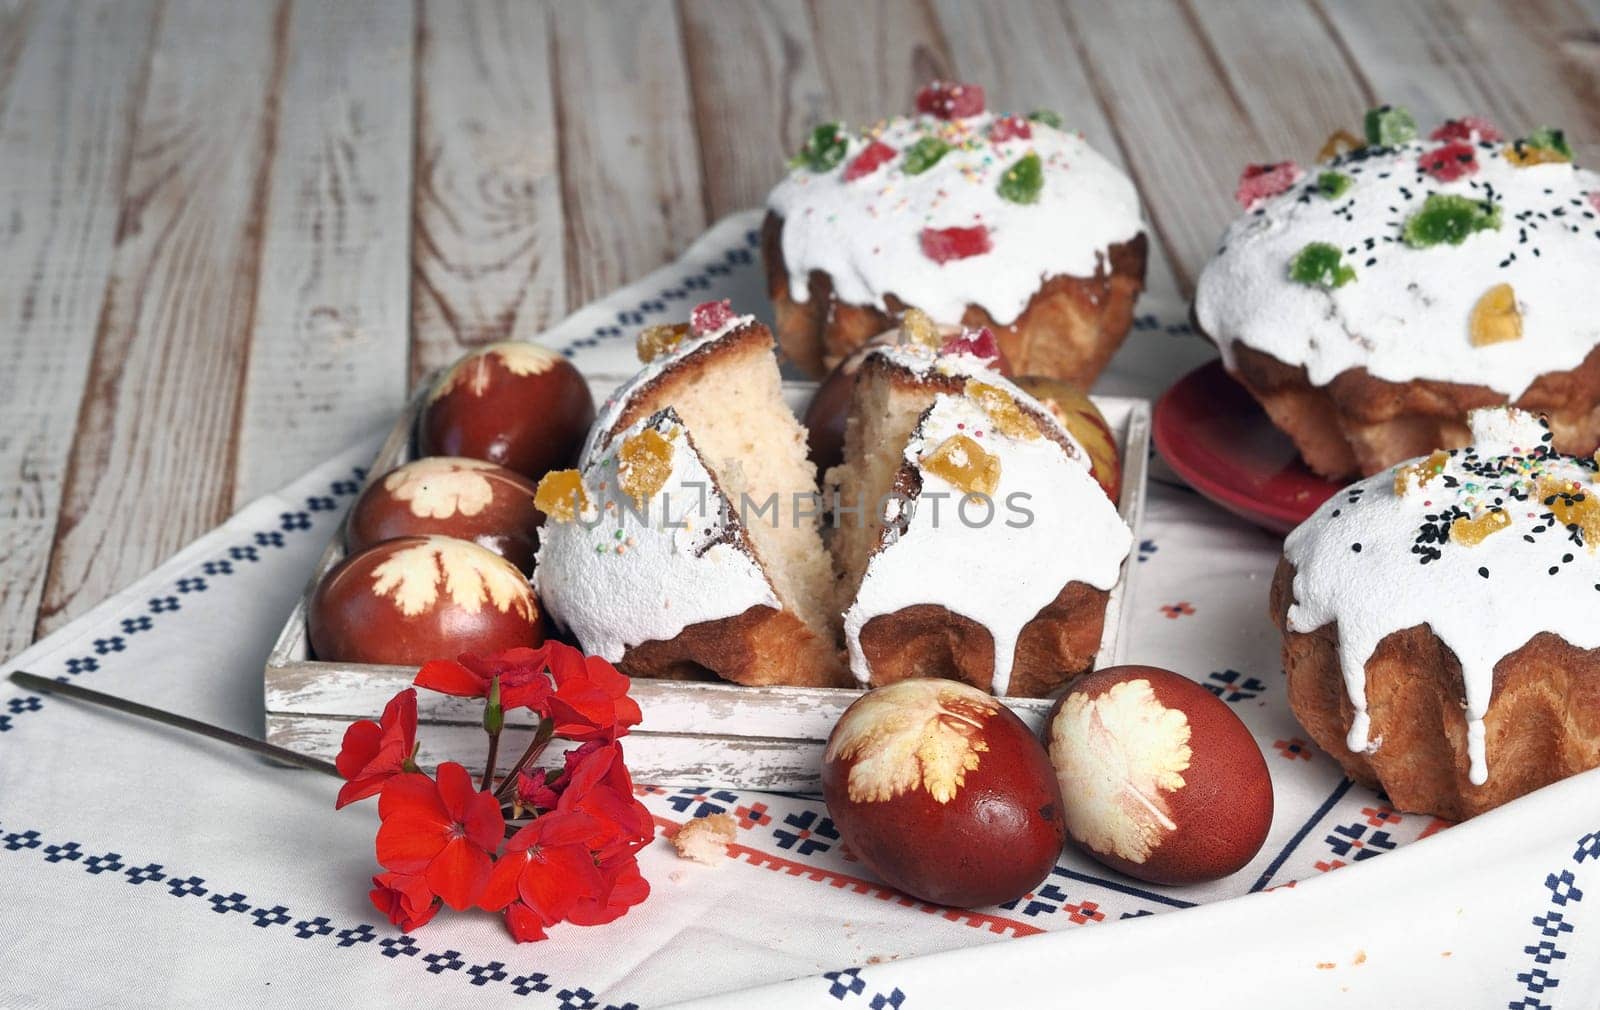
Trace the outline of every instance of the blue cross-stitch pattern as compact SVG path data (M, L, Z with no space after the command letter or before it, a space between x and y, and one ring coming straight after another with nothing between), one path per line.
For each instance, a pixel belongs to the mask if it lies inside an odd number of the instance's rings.
M1549 896L1550 907L1531 917L1531 924L1538 929L1539 939L1521 948L1530 963L1527 969L1516 973L1514 979L1523 993L1505 1004L1511 1010L1550 1010L1551 1004L1540 998L1545 992L1559 988L1561 979L1554 973L1568 957L1575 928L1561 909L1583 900L1584 892L1577 884L1577 876L1570 868L1548 873L1542 883ZM1571 858L1574 864L1581 866L1589 860L1600 857L1600 831L1587 833L1579 838Z

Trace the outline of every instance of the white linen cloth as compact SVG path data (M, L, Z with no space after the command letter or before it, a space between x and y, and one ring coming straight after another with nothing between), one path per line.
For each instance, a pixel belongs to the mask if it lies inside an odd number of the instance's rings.
M903 1008L1151 1005L1176 997L1186 1006L1600 1007L1600 772L1576 777L1459 827L1393 811L1309 743L1290 715L1266 595L1279 544L1166 479L1156 467L1133 586L1130 661L1174 667L1208 686L1246 720L1268 758L1278 803L1269 841L1249 868L1217 884L1182 889L1141 886L1070 851L1033 894L1008 906L968 913L932 908L889 892L845 854L819 800L716 789L644 789L644 800L665 826L724 809L740 820L740 844L715 868L679 860L661 838L641 856L652 897L609 927L558 927L547 942L515 946L495 915L447 913L409 937L390 926L367 903L377 813L371 804L334 813L336 782L145 722L0 683L0 1007L121 1004L520 1005L577 1010L654 1006ZM8 664L259 734L264 657L376 448L375 438L248 508L143 579ZM676 263L573 317L545 337L589 371L631 371L633 332L717 296L747 308L765 303L751 213L724 220ZM1156 292L1100 391L1152 397L1208 352L1183 326L1183 306Z

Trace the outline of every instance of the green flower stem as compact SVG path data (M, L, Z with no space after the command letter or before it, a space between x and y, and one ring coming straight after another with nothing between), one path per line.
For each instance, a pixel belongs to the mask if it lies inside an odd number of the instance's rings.
M493 794L497 800L503 803L514 793L516 779L531 763L539 757L554 736L554 723L548 719L543 719L528 747Z

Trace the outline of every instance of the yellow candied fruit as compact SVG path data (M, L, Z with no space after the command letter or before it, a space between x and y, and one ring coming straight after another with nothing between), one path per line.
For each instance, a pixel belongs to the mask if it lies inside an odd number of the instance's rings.
M642 330L637 338L636 353L642 363L648 363L675 350L689 333L690 329L687 323L670 325L652 325Z
M1470 314L1469 338L1472 346L1479 347L1520 339L1522 335L1522 320L1516 301L1515 292L1510 284L1502 283L1490 287L1477 301Z
M1010 437L1020 439L1032 439L1040 437L1041 432L1035 419L1022 410L1013 397L1000 388L982 382L968 381L965 385L965 391L988 415L998 430Z
M591 507L579 471L571 469L550 471L541 480L536 490L534 501L535 507L553 521L570 522Z
M930 453L922 457L921 464L924 470L947 481L968 495L980 494L992 495L999 485L1001 469L999 458L986 450L973 439L963 434L957 434L948 438Z
M621 490L633 498L638 508L643 510L649 501L666 483L672 471L674 450L668 438L653 429L647 428L623 441L618 453L619 465L618 477Z
M1403 496L1414 478L1418 487L1424 486L1433 478L1441 473L1449 460L1449 453L1441 449L1435 451L1424 460L1397 468L1394 481L1394 493L1398 496Z
M1536 490L1539 499L1564 527L1576 526L1581 530L1584 542L1592 552L1600 541L1600 501L1595 488L1585 486L1573 481L1545 477L1539 480Z
M1511 525L1511 515L1503 510L1495 508L1469 519L1464 517L1455 519L1450 528L1450 540L1465 546L1473 546L1479 544L1489 536Z
M905 311L901 319L901 329L906 338L914 344L937 349L942 345L944 339L938 327L926 313L918 309L910 308Z
M1359 149L1365 146L1365 141L1361 138L1346 130L1340 129L1331 134L1324 143L1318 153L1318 160L1324 162L1329 161L1346 152Z
M1507 161L1516 167L1527 167L1550 163L1569 163L1573 158L1559 150L1542 146L1534 146L1519 142L1507 145L1504 149L1504 155Z

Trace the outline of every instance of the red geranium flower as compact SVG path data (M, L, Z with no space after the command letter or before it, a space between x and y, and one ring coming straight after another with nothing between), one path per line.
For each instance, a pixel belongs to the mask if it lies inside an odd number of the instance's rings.
M546 939L545 925L535 911L519 899L506 907L504 917L508 931L517 943L531 942Z
M432 660L423 665L413 682L416 686L459 697L488 697L495 677L500 679L501 706L506 711L523 707L540 711L551 691L550 679L546 676L547 652L552 642L538 648L516 647L488 656L462 655L454 662L447 660Z
M505 828L499 805L490 793L476 791L467 772L461 765L451 762L439 766L437 783L423 774L401 774L390 779L380 794L379 811L382 822L376 841L378 861L392 872L424 876L429 888L453 908L460 910L473 905L488 879L493 865L491 855L498 847Z
M414 752L417 726L416 690L408 688L397 694L387 705L379 722L364 719L351 724L346 731L336 762L337 770L347 781L338 794L336 809L379 792L390 778L400 773Z
M368 894L375 907L388 918L391 923L407 932L417 929L432 919L440 906L438 898L429 887L424 877L390 872L372 877L373 888Z
M603 893L604 880L588 845L598 826L593 817L577 812L551 812L538 817L506 841L506 851L495 864L477 904L491 911L502 910L520 899L545 927L563 920L578 901L597 892ZM515 934L519 925L507 919Z
M565 776L557 809L566 812L581 812L593 818L596 827L591 843L603 862L619 852L635 852L654 837L654 822L646 807L634 797L631 778L624 762L621 743L611 742L582 753Z
M618 856L600 865L600 872L606 886L603 891L583 898L574 904L567 917L574 925L587 926L606 924L621 917L632 907L643 902L650 893L649 883L640 874L636 857L631 853Z
M638 704L628 695L630 680L600 657L585 656L577 649L553 642L548 644L550 669L555 681L555 692L549 700L548 715L554 722L554 735L575 741L612 740L622 736L642 719Z

